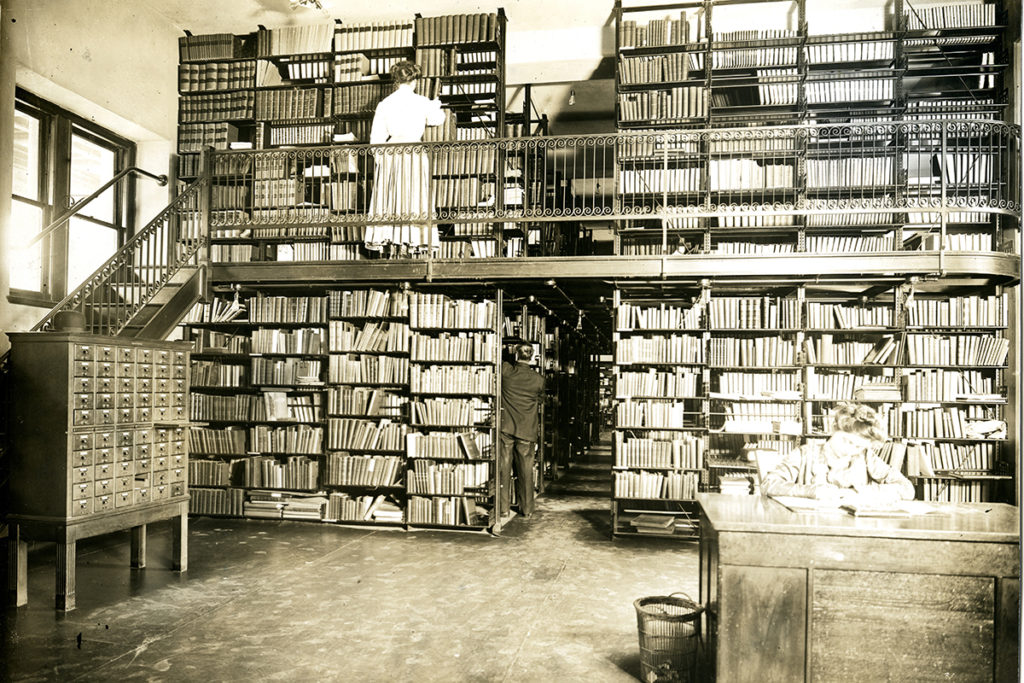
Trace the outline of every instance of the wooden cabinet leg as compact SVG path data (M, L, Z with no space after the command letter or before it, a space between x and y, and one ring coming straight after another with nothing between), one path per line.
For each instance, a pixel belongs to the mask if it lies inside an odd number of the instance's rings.
M22 540L18 524L11 524L8 533L8 584L10 595L10 602L16 606L26 605L28 600L27 591L27 557L28 553L27 542Z
M132 528L131 531L131 566L134 568L145 568L146 564L147 542L147 526L143 524Z
M188 514L186 509L176 519L172 519L172 569L181 572L187 571L188 559Z
M64 611L70 611L75 609L76 603L76 540L66 540L62 542L58 541L56 545L56 609Z

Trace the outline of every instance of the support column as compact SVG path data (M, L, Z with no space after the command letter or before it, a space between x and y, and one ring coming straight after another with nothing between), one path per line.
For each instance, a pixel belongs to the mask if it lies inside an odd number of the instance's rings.
M64 611L71 611L76 608L76 540L65 540L56 544L56 609Z
M188 531L188 515L187 502L181 505L181 513L176 519L172 519L172 561L171 568L176 571L182 572L187 571L188 565L188 543L187 539Z
M21 539L20 527L16 524L11 524L8 531L8 575L9 603L15 606L22 606L27 604L27 542Z
M131 567L136 568L145 568L146 564L147 542L147 526L144 524L131 528Z

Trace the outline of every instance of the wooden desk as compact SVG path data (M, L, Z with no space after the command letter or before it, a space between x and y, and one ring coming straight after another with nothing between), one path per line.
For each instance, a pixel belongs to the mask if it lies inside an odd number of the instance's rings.
M1003 504L959 504L950 515L888 519L858 519L840 511L794 513L773 500L756 496L700 494L700 596L706 608L707 664L720 681L894 681L927 680L1017 681L1018 673L1020 579L1019 508Z

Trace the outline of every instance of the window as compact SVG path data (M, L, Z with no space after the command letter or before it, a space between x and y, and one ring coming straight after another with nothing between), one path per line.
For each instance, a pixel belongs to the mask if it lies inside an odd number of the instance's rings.
M19 89L16 93L11 225L8 260L12 301L37 305L53 304L75 289L125 242L131 222L129 207L133 181L130 177L108 189L48 236L31 246L26 244L74 202L82 200L108 181L118 172L134 163L135 148L132 143L75 115Z

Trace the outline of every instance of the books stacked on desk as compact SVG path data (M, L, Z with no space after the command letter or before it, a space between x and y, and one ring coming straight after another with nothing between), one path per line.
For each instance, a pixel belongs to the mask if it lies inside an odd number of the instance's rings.
M676 520L674 516L669 515L641 514L629 521L635 529L637 533L645 534L670 535L674 533Z
M720 493L730 495L747 495L751 494L752 481L749 475L740 473L722 474L719 479L719 487Z

